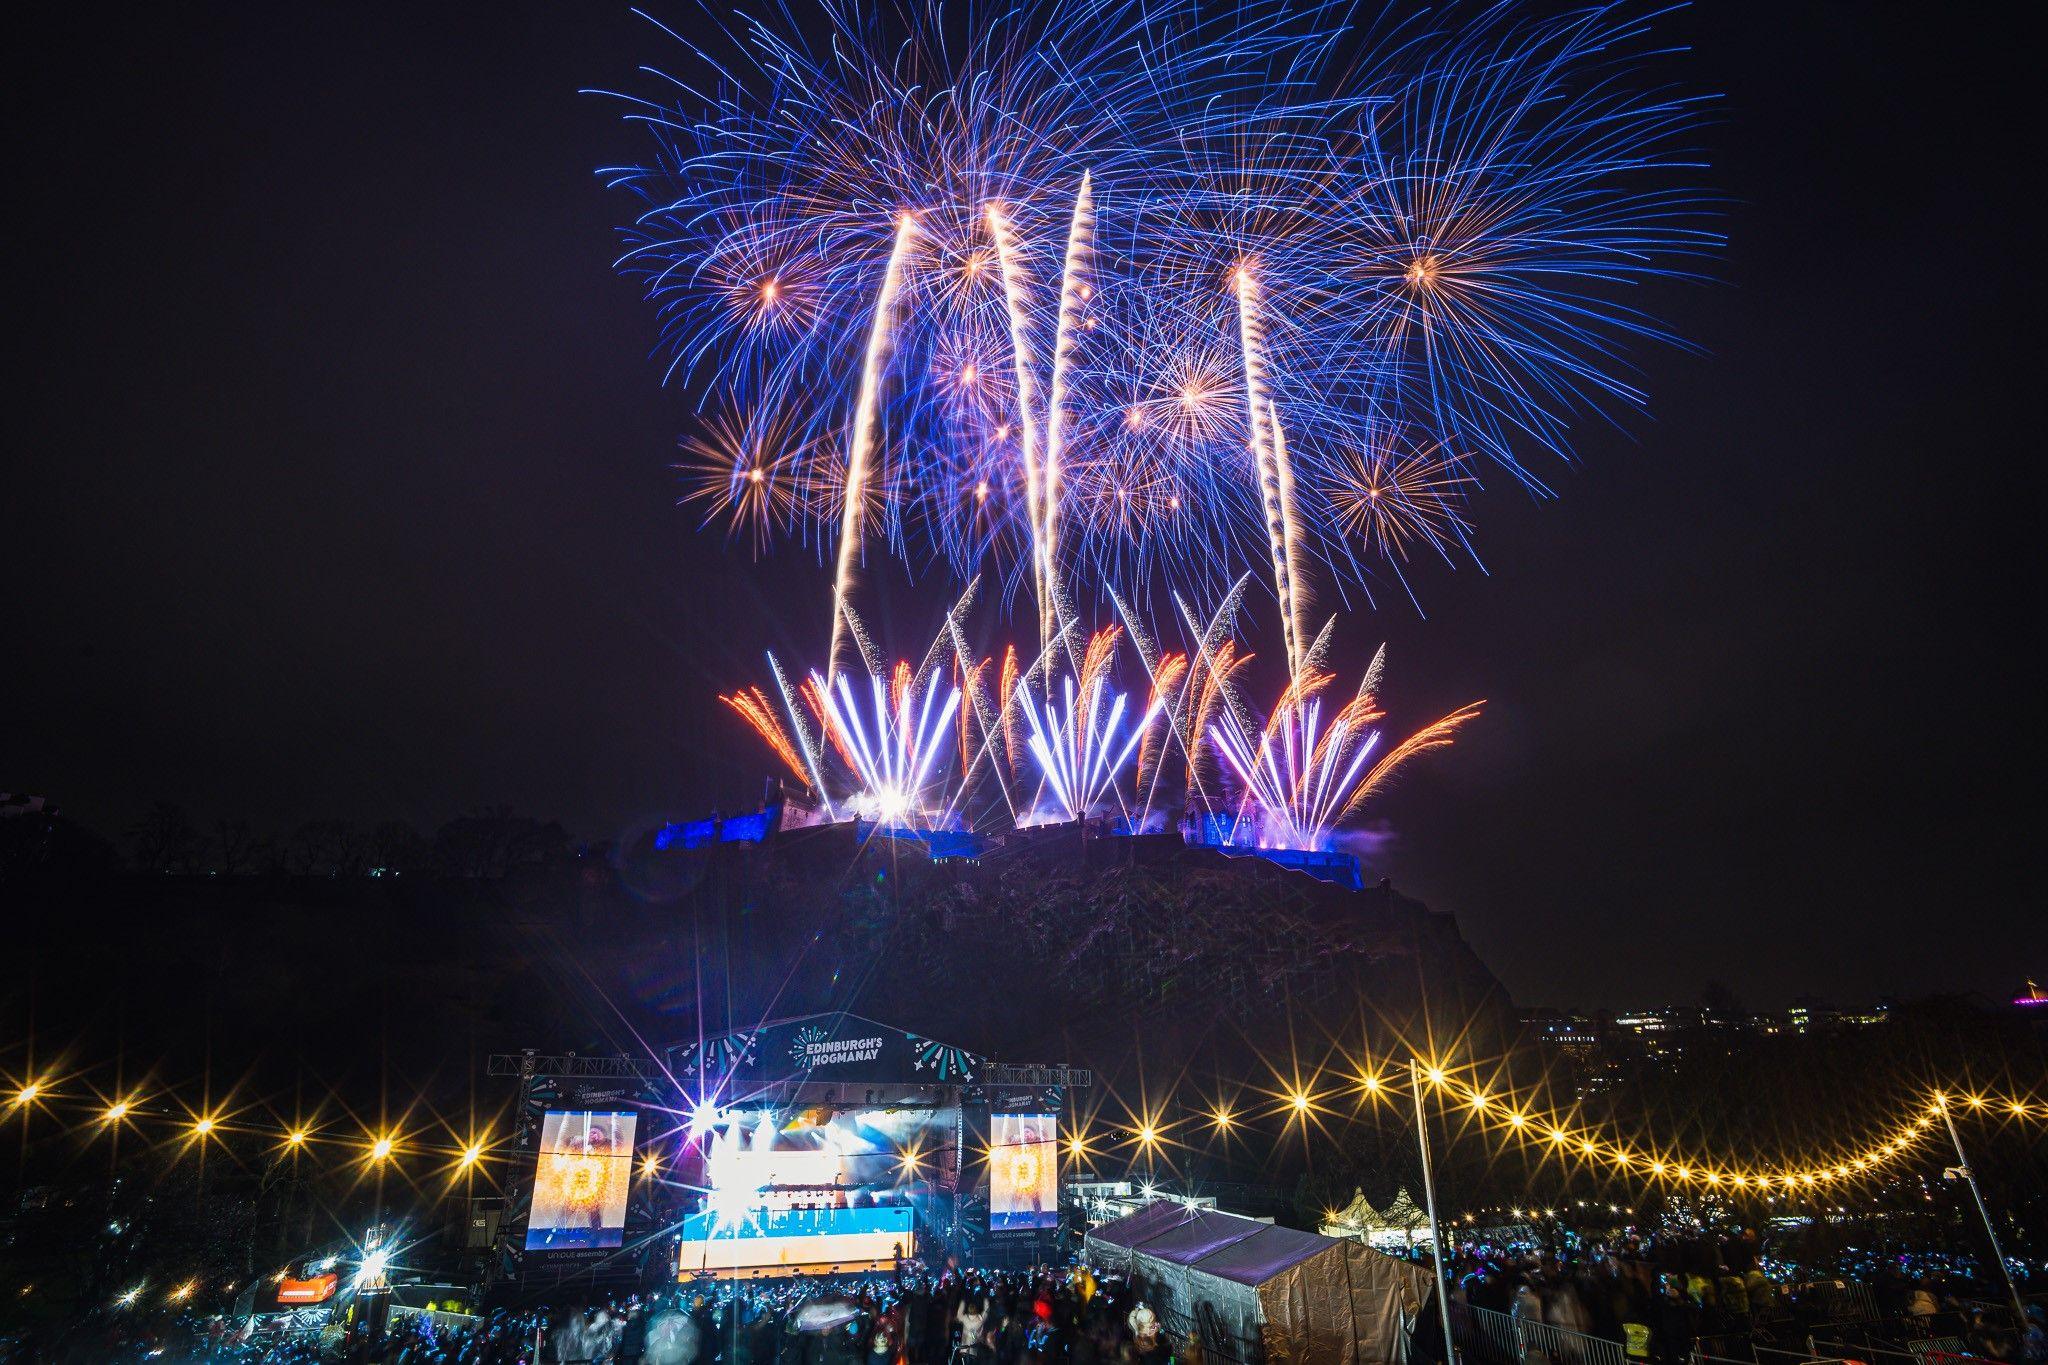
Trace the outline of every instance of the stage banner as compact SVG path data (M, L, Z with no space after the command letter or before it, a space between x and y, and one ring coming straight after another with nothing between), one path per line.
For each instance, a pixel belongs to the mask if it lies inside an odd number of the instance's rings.
M985 1064L984 1059L962 1049L847 1013L779 1021L671 1049L670 1063L675 1076L707 1086L718 1086L726 1093L785 1082L833 1082L911 1085L971 1085Z

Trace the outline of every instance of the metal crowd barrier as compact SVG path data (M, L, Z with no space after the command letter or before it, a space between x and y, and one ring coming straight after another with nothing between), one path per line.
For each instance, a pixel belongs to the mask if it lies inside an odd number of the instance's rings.
M1454 1342L1464 1355L1494 1365L1628 1365L1621 1343L1471 1305L1453 1303L1451 1317Z

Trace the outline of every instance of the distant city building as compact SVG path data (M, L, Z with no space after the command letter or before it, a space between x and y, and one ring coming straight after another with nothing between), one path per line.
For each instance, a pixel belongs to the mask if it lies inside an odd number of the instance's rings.
M1710 1006L1681 1005L1588 1014L1544 1008L1522 1013L1524 1041L1549 1060L1551 1073L1581 1097L1612 1091L1626 1082L1629 1066L1675 1059L1697 1049L1721 1049L1748 1038L1815 1035L1882 1025L1889 1021L1890 1005L1881 1002L1859 1010L1843 1010L1808 996L1781 1013L1760 1013Z

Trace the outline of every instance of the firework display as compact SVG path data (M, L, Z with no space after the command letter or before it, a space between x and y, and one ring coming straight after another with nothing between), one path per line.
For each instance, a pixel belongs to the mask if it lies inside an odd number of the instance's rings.
M1328 697L1331 623L1312 636L1313 581L1376 604L1389 586L1411 601L1416 561L1474 562L1472 501L1493 479L1543 495L1542 459L1570 458L1574 423L1641 406L1626 354L1633 343L1676 340L1640 303L1644 283L1693 274L1719 243L1688 144L1704 104L1661 83L1649 17L1612 4L1541 17L1500 2L1361 18L1347 6L1274 0L1049 0L1015 8L824 6L804 33L782 12L678 47L682 68L648 96L623 95L646 154L604 176L639 201L617 263L656 307L666 376L699 398L686 500L759 552L780 539L808 545L831 571L829 637L820 669L725 695L829 816L915 829L963 828L998 807L1013 825L1104 819L1138 832L1179 804L1225 845L1321 851L1410 758L1448 743L1479 707L1463 707L1383 749L1378 658L1348 703ZM996 657L976 657L961 626L973 585L919 663L884 666L854 610L863 568L881 558L992 583L1022 637ZM1285 686L1263 715L1250 704L1240 609L1252 565L1273 597ZM1164 651L1129 604L1175 603L1184 649ZM1071 590L1093 585L1121 624L1092 631ZM1187 600L1221 603L1203 625Z
M970 574L996 568L1033 599L1043 644L1054 628L1050 588L1085 575L1141 592L1149 574L1217 592L1243 563L1271 563L1286 635L1301 629L1293 585L1311 564L1347 586L1405 585L1412 551L1470 558L1468 505L1492 472L1543 493L1539 455L1568 456L1574 421L1640 406L1626 348L1670 333L1640 307L1644 281L1691 273L1719 242L1687 143L1703 105L1656 83L1657 50L1645 20L1611 6L1535 18L1505 4L1387 16L1363 27L1334 5L1049 2L1011 9L824 7L828 36L808 39L763 21L732 37L730 53L683 45L676 62L707 74L631 100L629 115L651 135L645 159L604 173L640 200L619 261L657 307L665 367L732 437L691 465L710 518L753 540L776 532L812 542L834 567L836 601L875 552ZM1429 452L1370 514L1385 451Z

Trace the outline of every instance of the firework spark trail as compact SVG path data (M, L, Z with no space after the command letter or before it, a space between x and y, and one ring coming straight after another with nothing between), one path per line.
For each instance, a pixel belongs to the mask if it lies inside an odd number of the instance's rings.
M1381 648L1350 702L1325 717L1323 693L1335 676L1310 664L1285 689L1265 724L1255 731L1228 708L1208 724L1211 742L1243 789L1237 824L1243 827L1256 814L1259 847L1320 851L1329 847L1334 829L1357 813L1405 764L1421 753L1449 746L1462 726L1479 715L1484 701L1464 706L1417 731L1367 767L1379 747L1380 733L1371 726L1384 715L1375 698L1385 655Z
M834 582L831 633L827 656L827 680L836 675L853 574L859 555L869 465L880 402L881 372L887 357L897 298L902 282L904 258L916 230L915 219L905 213L900 219L875 305L849 440L836 573Z
M1042 538L1047 572L1056 578L1059 572L1058 518L1061 496L1061 466L1067 428L1068 372L1082 309L1093 293L1086 276L1094 218L1090 172L1084 170L1075 200L1065 252L1051 374L1045 449Z
M1257 283L1249 264L1241 264L1234 273L1245 388L1247 428L1260 494L1277 601L1281 619L1284 655L1291 675L1300 668L1300 658L1291 568L1293 557L1291 516L1283 490L1283 479L1278 469L1278 460L1284 457L1284 440L1274 432L1274 411L1267 393L1262 320L1260 316ZM1291 490L1291 476L1284 485Z
M1299 649L1302 632L1302 614L1307 607L1309 595L1299 553L1300 542L1292 461L1289 456L1286 434L1277 405L1268 405L1268 423L1276 490L1280 510L1282 532L1281 543L1287 589L1280 609L1290 618L1284 628ZM1303 660L1298 657L1295 666L1301 666Z
M1381 759L1353 791L1349 800L1336 819L1346 820L1357 811L1367 799L1382 789L1403 764L1418 754L1452 745L1456 731L1479 715L1485 703L1483 699L1450 713L1403 741Z
M1150 818L1159 770L1164 766L1167 740L1175 736L1174 703L1189 672L1189 660L1185 654L1171 653L1162 656L1152 674L1152 695L1150 709L1162 712L1166 723L1155 732L1149 725L1145 728L1136 769L1137 789L1144 794L1137 826L1141 830Z
M1014 645L1008 645L1005 651L998 687L998 711L1008 765L1014 770L1020 759L1020 742L1017 730L1013 702L1020 681L1018 655Z
M899 665L897 678L907 678L891 698L893 680L869 674L869 708L874 734L862 723L860 706L844 673L837 677L835 691L815 671L810 676L825 698L827 723L845 736L845 748L862 789L853 802L857 812L886 826L924 819L923 799L960 698L958 688L949 688L935 718L932 707L941 689L936 684L920 689L907 683L908 664Z
M1033 575L1040 618L1041 649L1049 645L1053 629L1053 611L1050 590L1052 575L1045 539L1045 479L1040 465L1036 365L1030 337L1029 286L1019 248L1007 217L1000 206L992 203L986 211L988 226L995 245L1009 324L1019 422L1019 445L1025 480Z
M1060 812L1067 821L1084 819L1112 795L1128 814L1117 780L1164 705L1156 696L1127 735L1120 733L1128 699L1109 687L1109 673L1120 631L1112 626L1091 636L1077 678L1071 674L1062 680L1057 699L1049 682L1043 712L1026 693L1023 709L1031 734L1029 746Z
M947 621L957 661L964 675L961 738L958 752L962 755L962 774L959 795L964 800L972 784L976 770L985 762L1014 824L1017 814L1005 763L1008 744L999 747L996 741L1015 725L1006 714L1009 694L1014 684L1015 647L1007 649L998 682L1001 702L992 708L985 680L994 660L985 658L972 663L973 653L956 616ZM965 718L971 715L980 736L979 744L970 745Z
M805 724L797 697L775 656L770 651L767 660L806 764L812 789L824 805L828 819L836 820L837 816L821 770L822 737L814 738ZM816 713L822 717L822 704L817 704Z
M721 694L718 700L740 715L762 737L798 780L810 785L812 778L805 760L762 689L756 684L731 694Z
M1149 727L1140 749L1136 771L1136 789L1140 796L1140 810L1133 829L1143 829L1149 822L1165 767L1168 742L1178 743L1192 773L1195 761L1187 741L1187 710L1195 678L1190 655L1165 652L1154 640L1143 621L1112 588L1106 591L1129 634L1150 681L1153 704L1159 708L1162 724L1156 735ZM1234 610L1235 594L1225 596L1225 610ZM1195 656L1200 657L1202 646L1198 639Z

